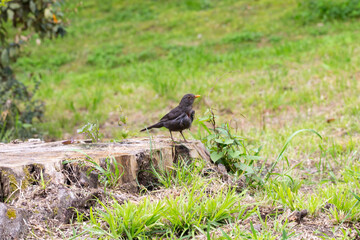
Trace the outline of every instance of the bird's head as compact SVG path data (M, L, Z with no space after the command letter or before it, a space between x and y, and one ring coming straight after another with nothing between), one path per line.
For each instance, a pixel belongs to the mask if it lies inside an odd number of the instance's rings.
M182 106L192 106L193 103L196 98L200 97L200 95L188 94L187 94L183 96L179 105Z

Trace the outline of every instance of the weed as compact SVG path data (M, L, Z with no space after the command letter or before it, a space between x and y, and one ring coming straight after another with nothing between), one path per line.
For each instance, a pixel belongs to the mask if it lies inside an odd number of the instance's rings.
M90 158L89 157L84 161L86 161L92 164L93 168L88 171L90 172L96 169L99 173L99 182L103 184L105 188L112 188L116 187L119 183L119 181L122 176L124 172L124 168L121 172L119 167L123 168L117 161L114 157L107 157L104 162L104 166L99 165L99 164Z
M78 133L86 134L88 138L91 138L92 142L95 143L99 141L101 137L100 133L99 132L99 123L91 123L89 122L80 129L77 130Z
M222 164L232 173L238 176L245 175L248 183L256 182L262 185L262 179L258 176L259 172L255 167L256 162L262 158L258 157L261 148L255 149L251 151L246 147L246 139L231 133L231 129L228 124L224 124L220 127L216 127L216 117L211 109L206 112L208 115L199 120L202 127L204 128L208 135L203 140L203 141L210 152L211 160L217 164ZM211 129L204 123L207 122L211 124Z
M51 180L50 178L48 181L45 181L44 177L43 176L43 172L41 168L40 174L40 178L38 182L41 188L41 189L45 190L47 186Z

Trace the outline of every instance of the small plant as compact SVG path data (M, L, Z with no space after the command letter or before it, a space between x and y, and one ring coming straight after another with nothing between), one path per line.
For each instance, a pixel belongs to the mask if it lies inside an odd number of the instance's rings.
M99 182L106 188L114 188L119 184L119 180L122 176L124 171L120 171L120 167L124 168L118 163L114 157L110 156L105 159L103 166L102 166L91 158L91 157L86 154L82 152L86 157L87 158L83 161L90 163L91 164L91 168L87 171L89 175L92 171L96 171L99 173L98 178ZM77 161L78 160L71 160L67 161L64 161L63 164L65 164ZM84 166L85 164L84 162L80 162L80 166Z
M95 143L99 141L101 136L100 137L99 130L99 123L92 123L88 122L87 124L82 127L82 128L77 130L77 132L82 134L86 134L88 138L91 138L92 142Z
M228 124L224 124L219 127L216 126L216 116L210 108L205 114L208 115L200 119L200 125L204 128L208 135L203 140L205 146L209 149L211 158L214 163L218 164L220 163L224 165L230 173L240 176L244 175L246 177L246 181L249 186L256 187L263 187L263 183L269 180L271 175L277 175L277 177L287 177L291 179L291 177L287 174L290 170L284 172L280 174L274 172L275 168L281 159L282 160L285 152L293 138L300 133L305 132L311 132L317 135L321 139L322 139L321 135L312 129L302 129L295 132L289 137L283 146L278 156L264 177L262 177L265 162L259 167L256 166L257 161L261 160L259 153L262 148L248 149L248 144L245 138L232 133L232 130ZM207 121L211 126L210 128L205 124Z
M240 136L233 134L228 124L224 124L219 127L216 126L216 116L210 108L205 114L208 115L200 119L200 125L204 128L208 135L202 140L208 149L209 149L212 161L217 164L223 164L230 172L239 176L245 175L249 183L254 182L263 183L259 176L260 170L256 168L256 162L261 159L259 155L260 148L249 150L247 147L246 139ZM210 128L205 124L207 121L211 126Z
M103 167L99 165L99 164L88 157L85 161L90 162L93 166L93 168L89 170L89 172L93 171L95 168L99 173L99 179L100 183L104 185L105 188L110 187L108 188L113 188L117 186L120 178L122 177L124 171L120 172L118 163L114 157L109 157L105 159L105 166Z
M127 117L124 112L121 106L119 106L118 109L119 116L118 125L121 129L121 131L117 132L117 136L120 138L124 139L128 137L129 135L129 131L126 126L127 124Z
M41 189L45 190L48 184L51 180L50 178L48 181L45 181L43 174L43 172L41 169L40 173L40 177L39 184L41 188Z

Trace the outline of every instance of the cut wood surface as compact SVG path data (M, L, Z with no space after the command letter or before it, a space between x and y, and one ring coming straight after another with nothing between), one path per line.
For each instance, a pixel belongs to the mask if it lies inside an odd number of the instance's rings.
M17 188L22 188L29 184L31 174L36 171L42 171L45 177L56 184L61 184L66 182L66 177L63 173L64 165L64 161L69 161L84 160L89 157L94 161L102 165L108 157L113 157L118 163L120 170L123 174L120 180L121 184L138 182L140 183L146 182L152 165L164 167L170 167L180 156L184 158L201 158L210 160L209 155L203 144L199 141L194 141L173 144L171 140L159 137L155 138L150 141L149 138L143 138L127 139L121 142L115 143L86 143L83 141L68 141L46 142L38 140L32 140L24 142L4 144L0 144L0 179L1 183L0 196L3 199L7 197Z

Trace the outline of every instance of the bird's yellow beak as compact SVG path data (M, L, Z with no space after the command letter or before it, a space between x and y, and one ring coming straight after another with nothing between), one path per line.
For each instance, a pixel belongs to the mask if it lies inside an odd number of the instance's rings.
M202 97L199 95L195 95L195 99L196 98Z

